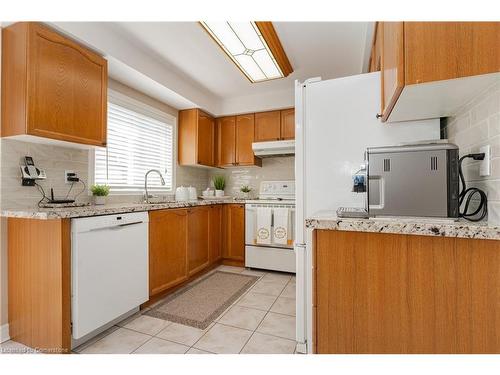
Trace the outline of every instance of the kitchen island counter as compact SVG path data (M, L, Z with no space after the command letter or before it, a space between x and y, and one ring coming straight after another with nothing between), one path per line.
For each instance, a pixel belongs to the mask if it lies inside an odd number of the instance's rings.
M334 211L321 211L311 217L306 219L306 227L312 229L346 231L395 234L418 235L478 239L485 239L500 240L500 225L492 224L485 222L472 222L461 219L457 221L453 221L448 219L418 218L405 217L397 218L371 218L367 219L359 218L339 218Z
M4 217L40 219L44 220L49 219L61 219L107 215L147 211L181 208L185 208L218 204L237 203L244 203L244 200L226 199L213 199L209 200L202 200L183 202L172 201L156 203L117 203L102 205L89 205L76 207L40 208L32 206L21 206L9 208L3 208L0 212L0 216Z

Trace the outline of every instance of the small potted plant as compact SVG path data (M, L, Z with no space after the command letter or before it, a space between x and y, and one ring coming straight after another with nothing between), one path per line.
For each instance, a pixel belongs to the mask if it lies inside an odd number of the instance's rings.
M240 190L243 194L243 198L246 199L250 198L249 197L249 193L250 193L252 189L247 185L245 185L241 187Z
M95 184L91 187L91 191L93 195L94 199L94 204L97 205L104 205L106 202L106 197L109 193L110 188L106 185L101 185Z
M214 176L212 180L215 188L216 189L215 194L216 197L224 197L225 179L225 178L226 177L218 175L220 176Z

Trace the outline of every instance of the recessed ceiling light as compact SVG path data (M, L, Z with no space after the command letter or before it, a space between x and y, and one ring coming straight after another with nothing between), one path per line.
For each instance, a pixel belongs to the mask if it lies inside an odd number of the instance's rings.
M287 77L293 70L271 22L204 22L199 22L252 83Z

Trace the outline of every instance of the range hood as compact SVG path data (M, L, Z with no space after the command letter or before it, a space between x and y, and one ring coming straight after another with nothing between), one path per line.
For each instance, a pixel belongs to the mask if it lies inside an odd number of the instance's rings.
M252 143L252 148L255 155L262 158L266 157L287 156L295 154L295 140L284 140L282 141L278 141L256 142Z

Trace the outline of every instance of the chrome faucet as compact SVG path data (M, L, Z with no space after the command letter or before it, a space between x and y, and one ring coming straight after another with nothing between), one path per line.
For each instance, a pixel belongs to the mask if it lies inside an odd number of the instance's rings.
M145 175L144 187L145 189L144 201L147 203L149 203L149 198L152 197L150 198L154 197L149 195L148 190L148 185L147 187L148 180L148 176L151 172L155 172L160 176L161 184L164 185L165 185L165 181L160 171L156 169L152 169L148 171L147 171Z

